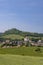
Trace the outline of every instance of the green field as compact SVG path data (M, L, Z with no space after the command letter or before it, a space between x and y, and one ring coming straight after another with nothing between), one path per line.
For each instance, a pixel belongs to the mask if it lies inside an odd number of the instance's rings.
M24 37L24 36L16 34L6 34L1 37L3 38L9 38L14 40L15 39L23 39ZM37 37L29 36L30 39L33 39L31 38L35 39L39 39L41 38L40 37ZM43 40L43 37L41 37L42 40Z
M18 48L0 48L0 54L9 54L18 55L31 56L36 56L43 57L43 47L40 47L41 51L42 52L37 52L34 50L38 48L36 47L22 47Z
M26 56L14 55L0 55L0 65L43 65L43 57L36 57Z
M38 47L21 47L19 48L0 48L0 65L43 65L43 47L40 47L41 51L42 52L35 52L35 49Z
M2 38L6 38L15 39L22 39L23 37L24 36L13 34L8 34L10 35L6 35L2 36Z

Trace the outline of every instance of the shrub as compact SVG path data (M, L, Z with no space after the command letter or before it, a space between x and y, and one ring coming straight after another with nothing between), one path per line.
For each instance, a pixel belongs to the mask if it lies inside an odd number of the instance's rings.
M42 49L38 48L34 50L37 52L41 52L41 50Z

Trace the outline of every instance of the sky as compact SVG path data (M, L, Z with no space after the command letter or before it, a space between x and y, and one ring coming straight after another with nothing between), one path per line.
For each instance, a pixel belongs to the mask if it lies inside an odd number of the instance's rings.
M12 28L16 28L23 31L34 32L43 33L43 0L0 0L0 32L3 32L7 30Z

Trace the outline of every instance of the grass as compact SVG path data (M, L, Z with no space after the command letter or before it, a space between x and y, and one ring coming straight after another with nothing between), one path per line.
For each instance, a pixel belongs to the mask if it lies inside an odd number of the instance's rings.
M16 34L7 34L9 35L6 34L1 37L3 38L7 38L16 39L20 39L24 38L24 36ZM30 39L34 38L35 39L39 39L41 38L40 37L37 37L29 36ZM42 40L43 40L43 37L41 37Z
M19 48L0 48L0 65L43 65L43 47L40 47L40 48L42 52L41 53L39 52L35 52L35 49L38 47L21 47Z
M36 57L26 56L14 55L0 55L0 65L43 65L43 57Z
M10 35L6 35L2 36L2 38L6 38L15 39L22 39L23 37L24 36L13 34L8 34Z
M43 57L43 47L40 47L41 51L42 52L35 52L35 49L38 47L21 47L19 48L0 48L0 54L7 54L16 55L29 56L36 56Z

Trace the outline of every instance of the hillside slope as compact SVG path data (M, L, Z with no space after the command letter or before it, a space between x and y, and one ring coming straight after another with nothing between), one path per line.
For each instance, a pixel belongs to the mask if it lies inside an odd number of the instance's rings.
M35 33L27 32L21 31L15 28L11 28L13 29L10 29L4 32L5 33L0 33L0 37L5 38L18 39L23 39L26 35L30 37L31 38L35 38L33 39L37 38L35 39L39 38L37 39L42 38L43 40L43 34Z

